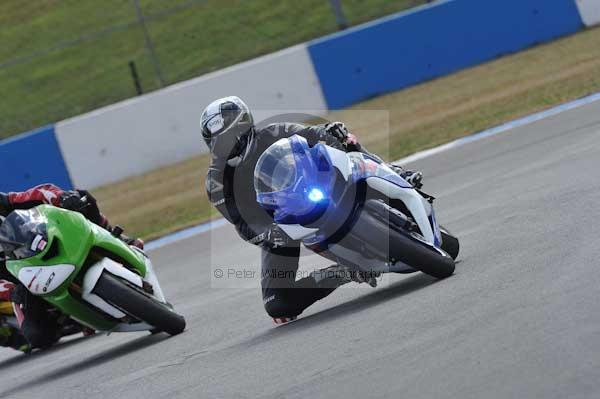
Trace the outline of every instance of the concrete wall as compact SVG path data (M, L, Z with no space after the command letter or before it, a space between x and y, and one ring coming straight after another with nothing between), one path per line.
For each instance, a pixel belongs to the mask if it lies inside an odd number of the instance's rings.
M244 99L252 109L273 110L299 110L326 109L319 84L305 46L301 45L216 72L137 98L116 104L57 124L56 133L74 185L84 187L93 187L103 185L196 155L205 150L200 133L199 118L204 107L213 100L222 96L237 95ZM269 115L263 113L255 116L259 120Z
M582 18L586 26L592 26L600 24L600 0L576 0L576 3Z

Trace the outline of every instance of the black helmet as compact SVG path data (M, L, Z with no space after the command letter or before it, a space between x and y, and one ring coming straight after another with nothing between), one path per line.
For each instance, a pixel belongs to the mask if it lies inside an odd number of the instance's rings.
M229 159L239 155L244 149L253 130L254 124L252 115L247 105L239 98L235 96L229 96L214 101L206 107L201 117L201 124L202 134L205 141L211 152L218 157Z

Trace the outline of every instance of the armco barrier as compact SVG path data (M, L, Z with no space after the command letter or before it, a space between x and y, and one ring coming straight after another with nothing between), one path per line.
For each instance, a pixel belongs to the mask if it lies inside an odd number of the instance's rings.
M586 26L592 26L600 24L600 0L575 0L583 21Z
M58 139L74 184L83 187L94 187L109 183L165 165L189 158L206 150L200 134L199 119L203 108L216 98L231 95L240 95L253 109L272 110L325 110L323 96L305 45L300 45L185 82L138 98L122 102L57 124L56 129ZM271 115L256 115L257 120Z
M48 126L43 128L0 142L0 191L5 192L23 190L35 185L48 182L52 182L66 189L72 189L72 184L57 142L53 126Z
M400 89L534 45L577 31L584 27L574 0L509 0L493 1L471 0L448 0L399 14L309 43L309 50L329 109L337 109L388 92Z

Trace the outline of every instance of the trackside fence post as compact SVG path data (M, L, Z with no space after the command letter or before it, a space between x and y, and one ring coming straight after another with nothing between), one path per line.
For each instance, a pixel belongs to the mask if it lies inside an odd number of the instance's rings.
M343 30L347 28L348 27L348 23L342 7L341 0L330 0L330 3L337 22L338 28L339 30Z

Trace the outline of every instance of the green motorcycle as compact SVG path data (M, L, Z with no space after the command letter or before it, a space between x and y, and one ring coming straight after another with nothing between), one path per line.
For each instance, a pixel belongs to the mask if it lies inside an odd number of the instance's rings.
M153 269L151 261L143 251L127 245L107 231L87 220L79 213L45 205L26 210L17 210L8 215L0 227L0 245L6 257L6 267L32 294L42 298L63 314L83 325L95 330L107 332L148 331L156 332L163 331L173 336L184 331L186 323L184 318L173 310L172 306L167 302Z

